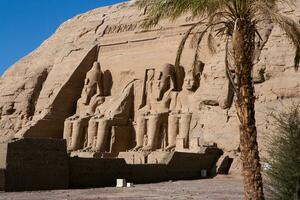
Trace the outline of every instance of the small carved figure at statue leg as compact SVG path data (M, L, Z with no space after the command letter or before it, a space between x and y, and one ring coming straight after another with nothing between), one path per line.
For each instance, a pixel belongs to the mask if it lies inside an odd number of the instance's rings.
M63 139L67 140L66 141L67 149L69 149L70 141L71 143L72 129L72 123L70 121L66 120L64 124L64 130Z
M106 151L106 147L108 134L108 129L109 129L108 125L109 121L105 119L100 119L98 122L98 127L97 136L96 145L93 149L94 151L99 152L104 152Z
M136 141L136 146L131 150L133 151L137 151L143 147L144 140L144 136L146 133L146 121L145 117L141 116L140 117L139 116L137 120Z
M68 150L71 151L75 151L81 148L81 144L83 139L83 133L82 128L81 124L82 126L81 120L77 120L72 123L73 124L72 131L72 137L70 143L69 147L68 145Z
M88 151L92 149L94 143L95 143L94 139L97 133L98 126L98 122L92 118L93 119L90 119L88 127L88 136L87 147L82 150L84 151Z
M173 115L171 114L168 119L168 146L164 149L167 151L171 151L175 149L176 143L176 137L178 132L179 126L178 128L179 119L178 121L178 116Z
M156 149L157 145L157 140L159 132L160 119L159 115L151 115L150 117L149 115L148 128L148 134L147 132L148 137L148 141L146 146L141 149L143 151L151 151Z
M184 138L184 148L188 148L189 146L189 131L190 127L191 115L189 114L185 114L181 115L181 117L179 121L180 123L180 128L179 132L180 138Z

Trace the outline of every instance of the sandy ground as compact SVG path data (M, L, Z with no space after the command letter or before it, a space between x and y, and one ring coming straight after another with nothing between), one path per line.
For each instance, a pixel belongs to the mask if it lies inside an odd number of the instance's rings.
M28 192L8 193L0 192L0 200L7 200L145 200L187 200L200 200L204 199L213 200L240 200L243 196L242 177L223 176L219 176L213 179L207 179L187 181L166 182L153 184L136 185L131 188L113 188L115 187L90 189L70 190L40 191L36 192Z

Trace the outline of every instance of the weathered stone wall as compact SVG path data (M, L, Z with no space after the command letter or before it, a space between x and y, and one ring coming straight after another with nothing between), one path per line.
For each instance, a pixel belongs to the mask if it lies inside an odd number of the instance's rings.
M124 159L120 158L87 158L69 157L67 153L65 140L53 139L40 139L26 138L12 141L8 143L0 144L0 191L17 191L46 190L76 188L89 188L94 187L115 186L117 178L122 178L134 183L147 183L174 180L206 178L216 175L213 170L222 151L217 149L213 149L202 154L191 153L171 152L165 153L165 160L157 164L138 164L134 165L126 163ZM207 177L201 177L201 170L207 170Z
M124 159L120 158L108 159L103 158L99 159L93 158L80 158L76 157L70 158L70 187L73 188L100 187L98 186L115 186L117 177L125 179L129 182L132 182L136 184L158 182L172 180L184 180L201 178L201 169L207 171L207 177L202 177L203 178L213 177L215 173L213 170L220 155L220 151L211 151L213 152L202 154L198 154L177 152L167 153L166 160L163 162L155 164L127 164Z
M128 169L126 163L123 159L105 159L85 158L71 157L69 162L70 164L70 188L89 188L93 187L116 186L116 179L121 178L126 178L126 174L128 174Z
M23 139L5 143L0 145L0 189L7 191L41 190L62 189L68 189L69 169L68 158L66 150L66 145L64 140L34 139Z
M79 85L84 75L79 76L77 72L84 73L89 69L89 65L81 67L80 63L96 44L100 46L98 59L102 65L102 69L111 71L113 80L112 95L117 94L132 78L143 79L146 68L155 68L167 62L174 62L177 48L184 31L188 29L193 22L187 15L172 23L164 21L152 30L146 31L141 29L138 24L144 16L142 11L138 11L127 3L123 3L114 6L99 8L73 18L61 25L53 36L48 39L36 50L8 69L0 80L0 129L1 141L13 137L16 133L18 136L53 137L58 138L62 136L63 117L74 115L74 103L80 91ZM256 114L259 136L260 140L266 131L272 131L272 125L268 113L282 109L293 101L296 102L300 101L300 73L295 73L293 67L294 49L279 28L275 26L267 44L264 48L259 62L256 66L256 71L264 68L266 81L256 85ZM219 147L234 154L239 145L239 133L237 120L234 107L228 110L223 110L219 107L211 106L204 106L200 112L202 117L200 122L202 129L203 140L217 143ZM211 55L203 43L201 59L206 65L202 77L199 95L203 100L221 100L225 97L226 81L224 69L224 42L216 37L217 54ZM281 9L284 13L298 21L300 17L300 2L296 1L296 9L288 8ZM182 64L187 68L191 66L193 51L187 45L183 57ZM79 82L75 84L72 77L78 77ZM40 131L45 127L50 127L48 131Z

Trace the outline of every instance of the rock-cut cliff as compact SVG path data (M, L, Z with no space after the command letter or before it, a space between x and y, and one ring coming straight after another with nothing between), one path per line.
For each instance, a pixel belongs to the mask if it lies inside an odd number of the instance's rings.
M43 137L62 138L64 119L75 113L76 102L80 96L86 72L90 71L93 61L98 60L101 64L102 70L110 74L112 78L112 96L118 93L131 79L144 79L145 69L159 66L165 63L174 63L177 48L184 33L194 22L187 15L174 22L164 21L151 30L143 30L139 25L144 16L143 11L139 11L129 3L122 3L108 7L99 8L77 16L63 23L51 37L44 42L34 51L9 68L0 79L0 137L2 141L16 136L21 137ZM257 124L260 138L268 131L272 131L272 125L268 114L283 108L289 104L300 100L300 73L293 70L294 48L276 25L268 37L268 42L262 51L259 63L256 66L255 73L260 71L257 76L263 77L255 87L257 100L256 107ZM234 107L222 110L219 106L205 105L200 112L201 133L204 141L217 143L222 148L229 152L234 152L238 149L239 139L238 123ZM204 44L201 53L201 61L205 63L200 89L201 98L209 100L219 100L226 96L225 91L227 87L224 69L224 43L216 37L217 54L211 55ZM300 17L300 4L298 0L296 8L287 8L281 9L285 14L299 21ZM186 68L190 67L193 54L193 50L187 45L183 56L182 65Z

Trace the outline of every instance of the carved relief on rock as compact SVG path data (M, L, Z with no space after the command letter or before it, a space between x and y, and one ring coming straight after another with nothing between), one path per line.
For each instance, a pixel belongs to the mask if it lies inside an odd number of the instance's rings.
M67 141L67 150L72 151L79 149L83 147L83 142L86 130L87 130L88 121L94 113L97 107L105 101L105 97L103 95L103 85L102 78L103 74L101 70L100 63L94 62L92 69L88 72L84 81L84 87L83 87L80 99L77 101L76 114L70 117L65 120L64 131L64 137Z
M64 137L67 141L69 151L75 151L83 153L99 153L100 156L108 155L117 155L119 152L127 150L149 152L158 150L171 151L189 151L201 148L201 133L200 112L203 106L217 106L221 104L218 101L201 96L200 87L201 76L204 68L204 63L200 62L191 69L185 69L182 67L177 71L172 64L166 64L156 68L150 68L146 69L143 81L132 80L118 95L112 96L107 96L111 93L106 91L105 80L101 71L99 63L94 63L93 67L87 74L81 97L77 103L77 107L76 114L65 121ZM180 87L180 91L175 89ZM137 89L142 91L137 93ZM108 78L112 81L112 77ZM139 94L142 96L135 96Z
M161 70L155 69L148 69L146 72L144 88L144 103L139 110L136 123L136 145L133 149L134 151L139 150L151 151L162 148L165 144L163 139L167 130L168 122L168 116L170 108L172 98L172 91L174 90L175 80L175 70L173 65L169 64L165 64Z
M197 97L195 95L196 90L200 87L201 74L201 70L194 69L192 70L188 70L185 75L182 91L179 92L176 99L176 105L174 109L170 113L168 119L168 145L165 150L174 150L175 147L181 149L185 149L189 148L189 139L190 127L192 116L196 112L200 109L200 104Z
M86 151L100 152L104 153L105 152L111 152L110 144L112 144L111 137L112 139L112 133L111 131L113 127L124 127L124 130L131 126L131 120L133 116L133 90L134 84L130 82L123 90L120 95L116 96L117 97L112 97L103 104L96 108L96 111L94 115L90 120L88 126L88 135ZM119 144L123 146L127 146L129 144ZM125 131L121 134L126 134Z
M132 23L130 24L124 24L112 25L108 25L103 32L103 35L106 35L118 33L134 31L138 28L138 23Z

